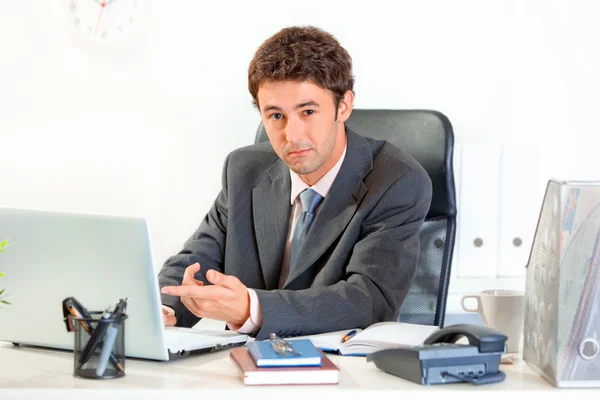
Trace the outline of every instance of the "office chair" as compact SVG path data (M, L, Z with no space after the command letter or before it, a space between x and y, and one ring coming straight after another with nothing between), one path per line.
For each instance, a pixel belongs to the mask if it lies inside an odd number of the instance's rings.
M448 118L437 111L423 110L369 110L355 109L346 123L348 127L365 136L375 139L384 139L414 157L424 168L431 178L433 190L432 199L430 208L420 232L421 245L418 265L415 276L408 294L400 308L397 320L403 322L442 326L444 322L456 228L456 204L453 167L453 151L454 139L452 126ZM268 140L264 127L261 122L256 134L255 143Z

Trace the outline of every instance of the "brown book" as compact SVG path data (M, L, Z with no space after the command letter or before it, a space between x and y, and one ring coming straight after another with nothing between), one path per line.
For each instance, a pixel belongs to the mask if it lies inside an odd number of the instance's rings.
M322 357L322 366L280 367L257 367L251 355L246 347L232 349L230 356L231 360L238 366L243 382L247 385L293 385L302 384L337 384L339 381L339 368L320 350Z

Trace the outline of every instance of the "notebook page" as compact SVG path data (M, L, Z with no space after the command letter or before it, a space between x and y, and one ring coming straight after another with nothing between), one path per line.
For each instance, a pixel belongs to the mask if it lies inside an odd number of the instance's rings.
M370 326L358 334L343 345L344 348L349 348L352 346L370 344L384 349L388 343L392 348L396 345L419 345L423 343L426 338L439 329L439 327L435 326L412 324L397 322L381 322Z
M341 344L341 340L351 329L344 330L318 334L295 337L292 339L310 339L315 346L316 347L328 351L338 351ZM357 329L357 335L363 330Z

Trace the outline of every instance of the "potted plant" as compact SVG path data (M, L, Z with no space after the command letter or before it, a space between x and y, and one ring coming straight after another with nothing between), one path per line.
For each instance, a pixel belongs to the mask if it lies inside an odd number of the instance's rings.
M8 296L8 295L4 293L6 289L0 289L0 303L3 304L10 305L11 303L4 299ZM6 249L8 242L8 238L0 243L0 253L5 251L5 247ZM4 276L4 274L0 272L0 277Z

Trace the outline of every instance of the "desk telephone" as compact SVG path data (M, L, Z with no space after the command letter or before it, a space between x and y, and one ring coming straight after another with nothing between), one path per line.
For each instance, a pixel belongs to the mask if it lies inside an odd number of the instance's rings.
M429 336L421 346L409 346L378 351L367 356L367 361L373 361L377 367L391 374L425 385L464 382L470 382L474 384L484 384L504 381L505 375L499 368L501 356L505 351L506 336L495 330L481 325L463 324L458 324L443 328ZM470 344L459 344L455 342L465 336Z

